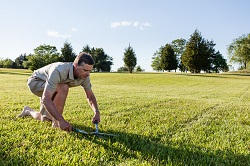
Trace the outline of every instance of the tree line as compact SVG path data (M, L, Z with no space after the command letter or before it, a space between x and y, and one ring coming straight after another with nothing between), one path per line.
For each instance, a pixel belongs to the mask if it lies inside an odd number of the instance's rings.
M70 43L66 42L65 41L63 48L61 48L61 52L60 54L55 46L54 46L43 44L34 49L34 53L32 54L22 54L15 59L15 61L13 61L9 59L0 60L0 67L9 68L15 68L35 70L40 68L51 63L58 62L73 62L77 55L73 52L73 49ZM82 52L85 51L83 52L91 53L92 56L95 61L95 65L93 66L93 70L99 72L110 72L113 58L109 56L106 54L102 48L95 48L93 47L91 48L87 45L83 47Z
M202 71L210 73L211 72L218 72L222 71L224 72L228 71L228 66L225 60L220 52L215 50L215 42L207 40L203 38L198 30L195 31L190 37L188 41L182 38L174 40L170 43L168 43L164 46L160 47L155 53L153 57L152 65L151 65L154 70L161 71L168 71L175 70L179 69L180 71L185 72L189 71L192 73L199 73Z
M173 41L162 46L153 54L151 67L156 71L166 71L179 70L182 72L200 73L201 71L209 73L213 71L217 73L221 71L226 72L229 70L228 64L220 52L215 50L215 43L202 37L201 33L196 29L188 40L182 38L174 40ZM70 43L65 42L63 48L61 48L61 53L58 52L56 47L44 44L35 48L33 54L22 54L13 61L10 59L0 59L0 67L9 68L17 68L35 70L53 62L73 62L76 56ZM228 46L228 50L230 62L241 64L241 69L247 69L247 66L250 62L250 34L246 35L243 35L236 39ZM103 48L97 48L87 45L82 48L81 52L86 52L91 54L95 61L93 68L93 72L110 72L113 64L113 58L106 54ZM140 72L144 71L140 66L136 66L137 62L135 51L130 44L126 49L125 47L123 58L124 64L125 65L117 69L117 72L128 72L132 73L133 71Z

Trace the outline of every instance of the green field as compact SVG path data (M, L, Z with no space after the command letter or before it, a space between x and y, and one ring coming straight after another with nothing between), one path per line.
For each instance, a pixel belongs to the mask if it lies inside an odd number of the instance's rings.
M39 122L29 118L15 119L26 104L37 110L39 109L39 99L30 93L26 85L26 81L31 72L27 70L0 69L1 88L0 93L0 165L125 165L246 165L250 165L250 76L246 74L203 74L145 73L138 74L118 73L92 73L91 80L93 89L98 101L101 113L101 122L99 126L101 132L117 134L116 138L100 138L93 136L86 136L75 133L68 133L52 128L49 122ZM66 103L64 117L74 126L87 131L94 131L94 127L91 121L93 114L87 103L84 92L81 87L71 88Z

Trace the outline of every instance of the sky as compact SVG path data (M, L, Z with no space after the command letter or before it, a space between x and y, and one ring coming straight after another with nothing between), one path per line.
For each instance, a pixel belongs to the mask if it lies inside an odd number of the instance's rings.
M250 33L250 0L21 0L0 0L0 58L9 58L13 60L23 53L33 53L35 48L42 44L48 44L56 47L59 53L65 41L70 42L77 55L87 43L90 47L103 48L106 54L113 58L112 70L115 71L120 67L124 65L123 59L124 51L129 45L133 47L137 58L137 64L147 71L153 71L151 66L153 54L162 46L176 39L181 38L188 40L193 32L198 29L203 37L208 40L213 40L216 44L215 49L221 52L224 58L228 58L227 47L236 38L244 34Z

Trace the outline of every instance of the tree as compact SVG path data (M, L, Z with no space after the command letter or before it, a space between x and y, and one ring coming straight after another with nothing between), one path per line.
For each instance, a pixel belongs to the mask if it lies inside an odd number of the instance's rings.
M92 54L93 58L94 56L95 63L94 67L98 73L99 72L101 71L104 72L110 72L111 68L112 63L113 65L112 60L113 60L112 57L110 57L106 54L102 48L96 48Z
M60 60L60 61L65 62L73 62L75 60L76 56L76 55L73 51L73 49L70 43L66 42L65 41L64 46L65 47L61 48L62 55L61 53Z
M183 64L181 60L181 56L182 56L185 49L185 48L187 41L185 39L181 38L179 39L173 40L171 43L171 45L175 53L178 63L178 67L182 72L187 71L187 69Z
M132 73L134 69L135 65L136 67L137 62L136 55L132 47L129 45L129 47L125 49L124 56L123 61L124 59L125 67L127 67L130 73Z
M160 51L157 51L155 52L152 58L152 62L151 66L153 69L153 70L157 71L161 71L162 69L160 65L160 61L161 61L160 57L160 53L158 52L161 52L162 47L161 49L160 47Z
M250 34L246 35L244 35L236 39L230 44L228 48L229 56L229 57L232 62L236 62L241 64L245 70L246 68L247 70L247 65L250 61Z
M219 71L227 72L229 69L228 65L227 65L226 61L222 56L222 55L218 50L214 55L212 61L212 71L217 72L215 73L219 73Z
M87 45L83 47L82 52L85 52L91 54L91 50L89 46L90 45Z
M5 59L1 60L1 65L0 66L2 66L4 68L14 68L15 66L14 67L15 64L12 60L7 58L8 59Z
M45 45L41 45L34 49L34 53L27 57L28 59L24 66L27 67L32 70L35 70L51 63L53 63L59 61L59 54L55 46Z
M178 63L177 62L176 56L172 47L170 44L166 44L165 47L162 48L160 54L160 65L163 70L168 70L168 71L172 70L176 70L177 68Z
M128 68L126 67L121 67L117 69L117 72L128 72Z
M137 66L136 68L136 72L143 72L144 70L140 67L142 66Z
M21 55L19 56L15 59L16 67L19 68L24 68L23 64L25 60L26 62L28 60L27 57L26 53L23 54L19 54Z
M183 64L190 72L195 73L200 73L201 70L208 71L211 69L211 62L210 57L212 56L212 52L215 50L213 48L215 44L211 41L212 42L207 41L203 38L198 30L195 30L195 31L191 36L189 40L186 45L186 47L181 58L181 60Z
M87 45L83 47L82 52L85 52L91 54L95 62L94 67L93 65L93 70L97 72L110 72L111 68L111 67L113 64L113 58L109 56L104 52L103 48L93 48L95 47L90 48L89 45Z

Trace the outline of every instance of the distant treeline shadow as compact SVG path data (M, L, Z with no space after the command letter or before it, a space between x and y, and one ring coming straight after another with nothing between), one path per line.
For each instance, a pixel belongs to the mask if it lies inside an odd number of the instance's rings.
M235 153L229 150L225 151L218 150L214 151L193 145L189 144L178 144L178 148L173 142L169 141L165 141L163 145L160 141L162 136L158 137L151 137L128 133L113 131L109 131L104 131L102 132L114 134L117 136L115 137L104 137L89 136L78 134L77 135L78 138L91 140L93 142L102 146L107 150L111 152L115 152L121 154L125 158L139 158L133 153L129 153L122 149L112 146L113 143L118 142L122 144L126 147L132 151L137 152L139 151L142 155L143 159L149 161L153 165L165 165L169 163L180 165L250 165L250 155L235 154ZM89 128L76 126L87 131L94 130ZM100 141L104 139L107 141ZM111 144L109 142L110 140Z

